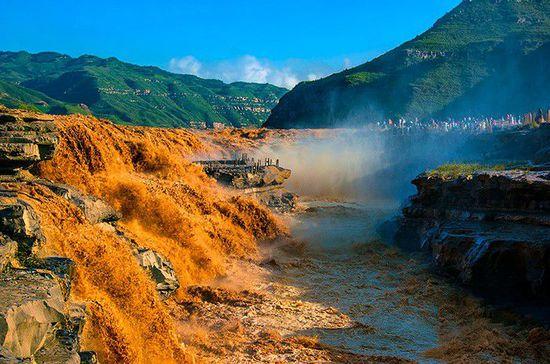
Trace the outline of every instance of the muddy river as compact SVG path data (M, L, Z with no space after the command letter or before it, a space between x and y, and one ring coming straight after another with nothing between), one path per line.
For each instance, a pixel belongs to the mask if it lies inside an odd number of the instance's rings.
M540 362L538 349L531 347L528 336L533 326L509 311L488 306L447 277L433 271L427 256L421 253L408 253L399 250L380 238L378 226L397 212L399 206L388 202L372 204L304 200L300 211L289 217L292 234L298 241L295 246L281 248L276 252L277 268L273 270L275 279L300 289L302 300L319 303L336 309L350 318L354 324L350 327L336 328L313 327L294 333L317 337L320 341L345 351L372 356L390 356L424 362L457 361L525 361Z

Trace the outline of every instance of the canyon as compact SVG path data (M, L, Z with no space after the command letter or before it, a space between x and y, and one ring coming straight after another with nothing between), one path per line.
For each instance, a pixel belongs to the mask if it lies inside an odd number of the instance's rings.
M382 363L495 360L537 362L548 356L550 338L542 315L514 311L515 302L538 304L547 298L548 173L545 165L546 127L465 138L457 135L411 136L393 133L375 134L370 130L277 130L255 129L193 130L119 126L102 119L81 115L55 116L4 108L0 109L0 157L2 164L0 183L1 278L2 360L8 362L65 362L69 363L126 362L301 362ZM419 192L400 213L399 202L413 191L405 185L421 170L455 157L457 149L466 157L486 157L537 161L533 163L485 170L439 168L413 179ZM380 231L390 226L398 238L396 245ZM427 158L435 145L442 153L436 158ZM507 145L515 145L514 155L506 155ZM256 163L232 158L244 154ZM492 303L495 298L508 303L504 307Z

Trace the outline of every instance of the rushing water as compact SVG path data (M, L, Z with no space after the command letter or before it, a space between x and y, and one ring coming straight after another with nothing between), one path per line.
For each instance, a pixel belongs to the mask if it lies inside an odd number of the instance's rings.
M376 227L395 213L396 206L310 201L305 203L305 209L293 216L292 234L304 243L300 249L281 252L282 269L280 278L304 290L304 299L321 303L338 309L357 322L356 327L341 329L317 329L305 331L301 334L316 336L323 342L347 351L369 355L392 356L427 362L436 362L425 355L426 351L438 347L455 334L475 321L483 318L476 299L456 285L432 272L426 256L399 251L379 238ZM284 264L285 258L294 264Z
M519 318L493 319L500 315L512 317L508 312L497 312L447 277L435 273L426 254L401 252L379 236L377 227L400 211L395 202L372 203L373 199L403 200L415 192L410 179L434 166L451 161L484 160L483 143L463 134L428 134L405 136L372 133L362 130L345 130L327 139L306 138L293 144L284 143L267 149L267 153L276 153L293 171L286 188L301 195L303 208L292 215L290 224L292 235L303 243L291 249L280 249L278 256L279 269L277 276L286 283L300 287L304 293L303 299L318 302L338 309L357 323L353 328L307 330L301 334L317 336L322 342L359 354L401 357L423 362L444 361L522 361L539 357L540 350L528 343L526 328L518 325ZM307 200L308 196L327 196L348 201L344 202L325 201L321 198Z

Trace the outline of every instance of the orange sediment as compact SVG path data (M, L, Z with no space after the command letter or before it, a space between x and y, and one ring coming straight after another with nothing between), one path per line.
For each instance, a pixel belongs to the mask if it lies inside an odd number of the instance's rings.
M116 126L107 121L84 116L74 115L55 117L62 138L54 159L40 164L37 169L41 177L68 184L104 199L121 212L123 217L119 225L138 245L152 249L171 260L182 287L192 284L206 283L224 273L228 257L256 257L258 240L274 238L284 232L275 217L267 210L251 200L230 196L219 189L200 167L190 163L186 158L196 153L206 154L213 150L210 144L190 131ZM44 187L30 183L19 188L41 216L47 241L40 254L56 254L72 258L76 263L76 275L72 292L73 299L87 303L88 317L83 342L85 349L98 351L104 362L177 362L194 361L193 353L182 345L177 333L179 325L160 298L151 279L138 264L127 241L105 227L88 223L78 209ZM175 296L182 298L184 290L180 289Z

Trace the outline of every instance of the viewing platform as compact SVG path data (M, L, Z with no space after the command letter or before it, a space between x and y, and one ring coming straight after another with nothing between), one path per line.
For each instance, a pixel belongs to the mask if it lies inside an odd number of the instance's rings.
M291 170L283 168L279 165L279 161L277 158L274 163L273 160L269 158L255 160L254 158L249 158L247 154L244 154L239 157L232 159L194 161L194 163L202 165L206 174L223 184L239 189L245 189L261 187L282 185L291 175Z

